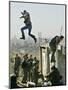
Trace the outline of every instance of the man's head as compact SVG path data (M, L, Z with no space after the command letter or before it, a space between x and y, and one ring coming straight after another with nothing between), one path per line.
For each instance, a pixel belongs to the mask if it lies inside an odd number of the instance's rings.
M16 57L18 57L18 54L16 54Z
M30 55L30 59L32 59L32 55Z
M25 59L28 59L28 54L26 54L22 57Z
M26 10L22 11L25 13L26 13Z
M24 10L24 11L20 13L23 15L28 11Z
M56 69L55 65L51 67L51 71L54 71Z
M64 36L61 35L60 37L60 41L63 40Z

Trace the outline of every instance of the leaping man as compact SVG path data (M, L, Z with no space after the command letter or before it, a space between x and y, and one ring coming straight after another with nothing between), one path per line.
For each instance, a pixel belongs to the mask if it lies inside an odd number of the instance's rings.
M34 40L36 44L37 40L36 38L32 33L31 35L32 23L30 19L30 15L25 9L22 13L21 11L22 16L19 18L24 18L24 20L25 26L21 28L22 37L19 39L24 39L25 40L24 30L28 29L28 33L30 37L31 36Z

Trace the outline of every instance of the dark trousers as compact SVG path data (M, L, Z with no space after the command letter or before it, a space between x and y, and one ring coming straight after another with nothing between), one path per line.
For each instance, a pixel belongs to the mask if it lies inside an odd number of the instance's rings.
M19 66L18 65L14 67L14 72L16 75L17 78L19 75Z
M31 33L32 25L28 25L24 26L22 29L21 27L22 36L25 40L24 30L27 29L28 29L28 33L30 37L31 36L35 41L35 36L32 34Z
M51 62L55 62L55 57L56 47L51 47L52 56L51 57Z
M29 71L26 67L24 70L23 68L24 74L24 76L22 82L26 82L29 81Z

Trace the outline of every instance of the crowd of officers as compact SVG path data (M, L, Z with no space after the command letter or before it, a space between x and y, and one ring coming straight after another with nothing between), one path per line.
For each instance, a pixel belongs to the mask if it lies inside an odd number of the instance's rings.
M34 82L35 84L35 86L54 86L63 85L64 83L62 79L62 76L60 76L60 73L58 69L54 66L51 67L51 72L49 73L45 76L46 80L44 80L44 78L43 74L40 74L38 70L39 68L39 62L35 56L34 59L32 55L29 56L31 57L28 57L28 54L26 54L23 56L23 60L22 61L20 57L17 53L15 59L14 72L16 76L15 78L17 79L19 76L19 72L20 68L19 67L21 66L23 70L23 75L22 73L23 78L21 82L24 83L30 82ZM12 84L12 86L15 80L12 82L11 80Z
M19 78L19 72L20 68L19 67L21 66L23 70L23 76L24 74L22 81L22 83L27 83L29 81L33 82L37 84L37 78L38 74L39 62L35 56L34 59L32 55L31 54L29 58L28 59L28 54L26 54L23 56L23 60L22 61L20 57L17 53L16 55L15 60L14 72L17 78L18 76Z

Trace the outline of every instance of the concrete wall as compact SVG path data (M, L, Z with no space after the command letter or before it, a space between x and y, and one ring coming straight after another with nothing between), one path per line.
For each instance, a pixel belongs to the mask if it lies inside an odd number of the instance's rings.
M60 72L60 75L64 76L63 77L64 83L65 81L66 75L65 77L66 73L66 64L65 55L61 52L63 51L58 50L57 53L58 54L57 58L58 62L57 61L58 66L59 67L57 67Z
M66 82L65 77L66 79L66 63L65 52L65 48L60 46L60 48L58 48L55 54L56 63L55 64L58 69L60 73L61 76L62 74L64 82ZM40 53L41 51L40 56L40 61L41 61L40 65L42 73L44 76L50 71L50 66L51 68L50 64L51 65L49 54L50 56L48 49L48 47L43 48L42 46L40 50L41 50ZM43 51L43 49L44 49L44 50Z

